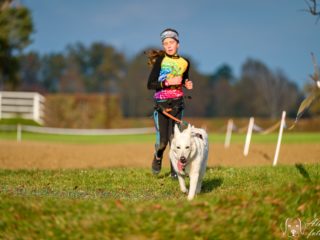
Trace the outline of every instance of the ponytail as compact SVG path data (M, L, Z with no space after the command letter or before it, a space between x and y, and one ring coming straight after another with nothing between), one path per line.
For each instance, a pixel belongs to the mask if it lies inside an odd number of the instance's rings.
M144 53L148 58L148 64L149 66L153 66L155 64L156 60L159 56L163 56L165 55L165 51L161 50L151 49L144 52Z

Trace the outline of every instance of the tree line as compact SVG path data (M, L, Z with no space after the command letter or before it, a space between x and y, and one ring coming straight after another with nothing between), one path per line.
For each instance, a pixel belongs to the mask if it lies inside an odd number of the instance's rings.
M18 58L20 65L18 76L20 81L16 90L31 91L38 91L44 93L100 93L119 96L121 101L123 115L129 117L141 117L150 114L153 106L152 93L146 86L150 68L147 64L147 58L143 51L131 59L126 58L125 54L111 46L104 43L94 43L87 47L80 43L68 46L63 53L53 53L41 55L35 52L24 53ZM281 70L272 71L261 61L254 59L247 59L243 65L240 77L236 79L230 66L226 64L220 66L211 74L204 74L198 71L196 66L190 58L191 65L190 77L194 82L194 89L186 92L186 114L192 116L213 117L217 116L221 117L234 116L240 117L253 115L263 117L278 117L284 109L293 115L296 111L298 104L304 96L294 82L289 79Z
M56 53L40 54L36 52L23 53L23 49L31 42L30 36L34 30L31 15L28 9L10 0L1 0L0 8L0 90L38 91L42 93L98 93L118 96L121 103L121 111L125 117L141 117L150 115L153 109L152 91L147 90L147 81L150 69L147 64L147 58L143 50L131 59L111 45L101 42L92 43L89 47L81 43L70 44L62 52ZM256 59L247 59L244 63L239 77L234 76L232 68L226 64L216 67L212 74L204 74L198 71L196 64L189 58L191 63L190 76L194 83L194 89L186 94L186 115L201 117L227 117L231 116L240 117L255 116L276 118L285 110L294 117L298 105L303 97L303 93L292 80L287 77L281 70L274 71L269 69L263 62Z

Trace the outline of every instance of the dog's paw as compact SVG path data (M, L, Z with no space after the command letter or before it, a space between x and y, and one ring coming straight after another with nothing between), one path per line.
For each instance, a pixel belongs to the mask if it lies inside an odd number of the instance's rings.
M186 188L181 188L181 191L186 194L188 193L188 189Z
M190 195L190 193L187 198L189 201L190 201L194 199L194 195Z

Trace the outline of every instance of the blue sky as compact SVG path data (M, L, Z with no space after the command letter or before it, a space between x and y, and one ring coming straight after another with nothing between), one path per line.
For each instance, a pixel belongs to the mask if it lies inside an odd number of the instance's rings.
M180 53L191 58L201 72L206 73L211 73L224 63L229 64L238 78L240 74L242 65L249 57L263 61L271 70L282 69L287 76L301 87L310 81L307 77L313 71L310 52L314 52L320 61L320 21L315 24L317 18L306 12L299 10L308 8L304 0L227 0L169 1L137 0L125 1L93 0L89 1L79 0L55 0L51 1L37 0L19 0L32 11L36 31L33 37L33 44L27 48L41 53L62 52L68 44L79 42L89 45L93 42L102 42L113 45L119 50L125 52L127 56L133 56L143 49L150 46L161 47L159 35L162 30L169 27L179 30L181 40Z

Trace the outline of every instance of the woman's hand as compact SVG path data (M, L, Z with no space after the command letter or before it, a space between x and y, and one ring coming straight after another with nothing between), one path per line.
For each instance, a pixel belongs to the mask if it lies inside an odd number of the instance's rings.
M180 85L182 81L182 77L181 76L178 76L174 77L167 79L166 80L168 86L175 85Z
M185 82L185 86L188 90L192 90L193 88L193 82L191 80L187 79Z

